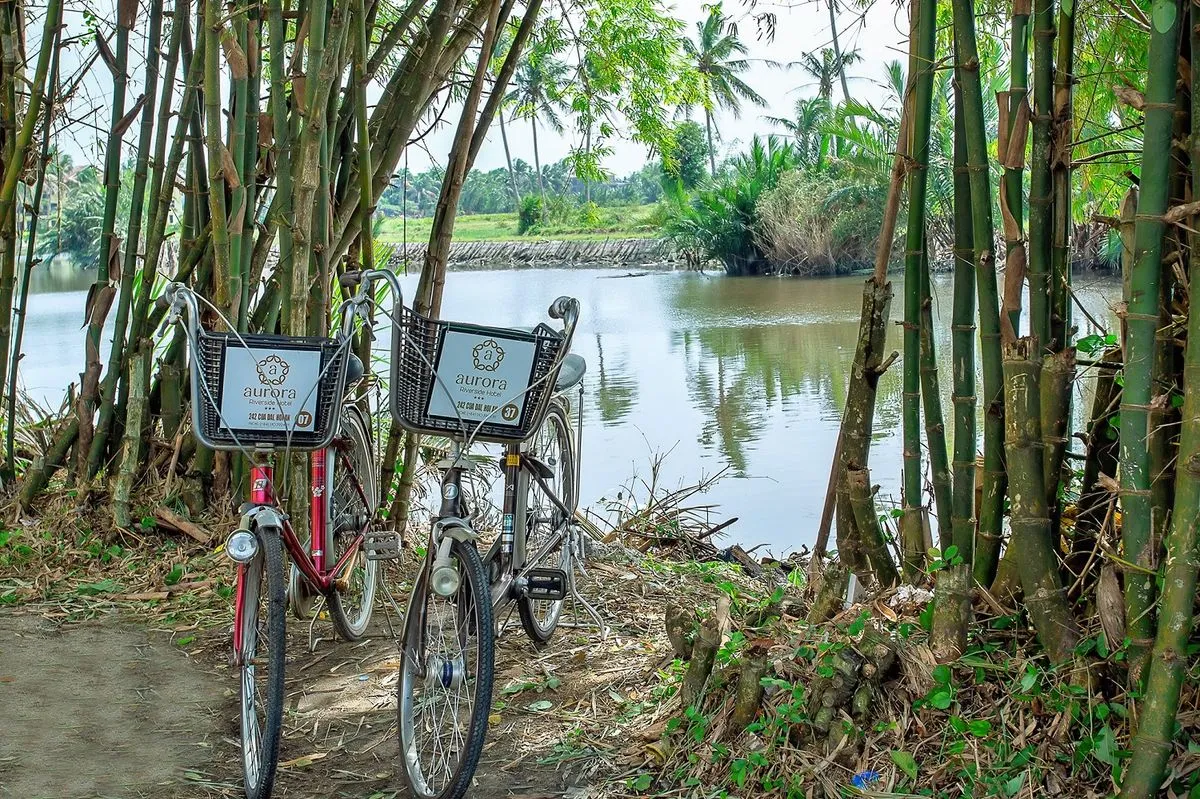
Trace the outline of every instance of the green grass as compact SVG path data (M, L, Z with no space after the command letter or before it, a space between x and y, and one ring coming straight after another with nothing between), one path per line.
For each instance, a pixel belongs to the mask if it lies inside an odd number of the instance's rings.
M586 225L573 213L574 219L549 224L539 229L536 233L523 236L517 234L517 213L458 215L454 230L454 240L459 242L482 241L600 240L618 238L651 238L659 235L658 205L598 208L598 222L594 225ZM408 218L406 234L402 218L385 219L377 236L383 242L401 242L406 235L409 242L427 243L433 218Z

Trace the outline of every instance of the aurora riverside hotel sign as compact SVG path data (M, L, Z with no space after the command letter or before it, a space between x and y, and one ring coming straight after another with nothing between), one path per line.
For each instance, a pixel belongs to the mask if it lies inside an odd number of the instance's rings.
M320 348L271 349L244 346L239 342L231 340L227 343L221 387L221 427L233 430L312 432L320 392L317 387L321 369L321 352Z
M480 422L516 427L520 425L537 350L536 341L498 336L491 332L478 332L450 327L444 334L427 411L428 415L447 419Z

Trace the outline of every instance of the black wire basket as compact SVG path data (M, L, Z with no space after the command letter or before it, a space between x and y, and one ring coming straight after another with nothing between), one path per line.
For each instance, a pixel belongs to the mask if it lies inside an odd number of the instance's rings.
M345 388L348 348L329 338L217 333L201 330L199 334L197 358L191 387L194 427L200 442L214 449L233 450L262 445L299 450L316 450L329 446L338 425L337 408Z
M396 320L400 329L393 331L391 366L391 406L394 419L407 431L504 443L522 441L530 437L544 417L561 362L562 336L544 323L531 330L491 327L429 319L406 307L399 310Z

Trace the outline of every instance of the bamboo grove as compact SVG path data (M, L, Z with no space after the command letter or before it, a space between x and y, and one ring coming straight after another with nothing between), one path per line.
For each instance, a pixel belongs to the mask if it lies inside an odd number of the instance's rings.
M1168 770L1193 627L1200 515L1200 313L1190 314L1190 285L1200 278L1200 102L1191 89L1200 76L1200 1L1150 0L1097 23L1070 0L909 1L908 82L873 273L864 281L861 322L831 483L838 556L870 591L932 576L936 586L931 642L939 659L950 662L966 651L978 602L1012 603L1022 608L1049 662L1092 689L1118 665L1135 724L1121 796L1154 797ZM670 125L662 109L694 103L695 76L675 72L670 27L637 32L620 21L650 17L642 0L605 0L604 13L590 16L583 4L537 0L233 0L117 0L112 21L91 33L83 72L64 70L63 0L37 7L0 1L0 366L5 443L2 474L27 510L51 484L66 483L84 503L110 497L115 525L129 527L144 480L162 480L196 513L236 498L240 463L199 446L188 432L186 349L182 334L157 335L164 315L154 302L165 279L191 283L239 331L316 335L328 331L339 271L387 261L372 240L374 204L413 147L444 123L453 133L414 306L438 312L459 194L522 59L549 14L598 52L584 71L585 162L598 158L606 108L625 115L644 142L660 145ZM85 359L63 415L20 427L19 363L52 136L91 65L111 79L97 276L84 309ZM1104 136L1075 98L1082 42L1094 36L1084 23L1114 26L1109 39L1138 67L1116 90L1139 138L1120 215L1105 219L1123 243L1124 300L1119 331L1099 345L1078 346L1070 267L1079 145ZM953 298L949 312L952 375L938 375L934 330L948 321L931 299L928 222L931 115L936 77L949 71L953 89ZM870 458L878 379L899 360L903 374L903 492L894 555L872 488ZM404 523L420 441L388 430L381 442L389 514ZM980 54L980 25L1005 37L1007 90L986 93ZM893 263L904 270L900 353L888 351ZM1097 614L1117 658L1098 664L1081 641ZM1089 407L1072 408L1080 381L1092 387ZM950 386L950 408L942 408L942 383Z
M1120 329L1100 343L1078 348L1071 273L1071 235L1081 116L1074 94L1081 11L1068 0L1017 0L1009 4L911 0L908 85L876 272L865 281L859 337L831 484L838 554L864 585L881 589L934 572L936 587L931 643L939 659L950 662L966 651L976 601L1015 602L1032 625L1049 662L1089 687L1110 669L1081 644L1099 615L1109 647L1122 651L1120 684L1133 709L1133 736L1120 796L1155 797L1178 745L1175 716L1186 675L1196 589L1200 386L1189 286L1200 277L1195 194L1200 167L1200 100L1193 97L1200 4L1160 0L1119 12L1117 26L1144 50L1131 60L1146 59L1136 87L1114 79L1114 92L1137 119L1141 138L1119 217L1105 218L1123 244L1124 303L1118 310ZM953 71L953 299L948 321L931 314L926 228L931 88L937 71ZM903 366L903 479L894 558L872 493L869 458L878 377L898 359ZM887 268L897 217L905 207L901 352L888 355L887 327L893 291ZM985 96L977 26L1007 33L1007 90ZM934 325L950 323L952 408L944 415L933 351ZM1088 408L1071 408L1078 382L1090 386L1093 400ZM1076 414L1087 421L1079 431L1069 425Z

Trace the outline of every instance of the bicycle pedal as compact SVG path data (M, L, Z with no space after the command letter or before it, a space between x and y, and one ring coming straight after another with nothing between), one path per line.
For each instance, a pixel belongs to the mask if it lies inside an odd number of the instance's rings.
M401 552L401 538L397 532L389 530L372 530L364 534L363 547L365 555L368 560L390 560L398 558Z
M567 576L564 570L544 568L531 569L525 573L527 598L533 600L556 601L565 599L568 587Z

